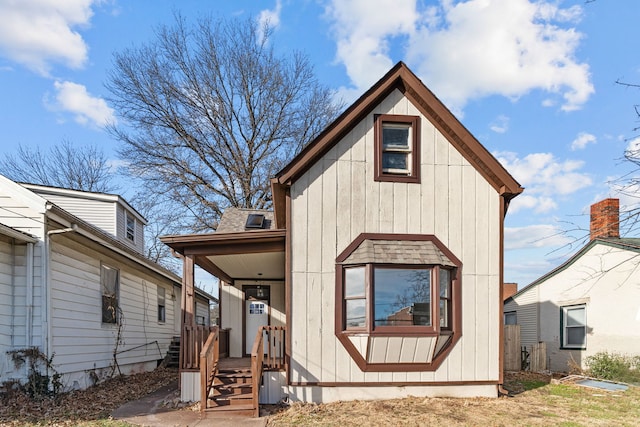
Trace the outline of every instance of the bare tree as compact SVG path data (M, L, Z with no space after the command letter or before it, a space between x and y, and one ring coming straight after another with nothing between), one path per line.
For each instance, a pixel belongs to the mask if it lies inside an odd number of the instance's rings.
M63 140L60 144L52 147L47 151L20 146L16 155L8 154L4 159L0 160L0 173L15 181L67 188L76 190L98 192L112 192L117 190L117 186L113 181L112 171L107 158L102 150L95 146L87 146L77 147L67 140Z
M263 208L271 206L269 179L332 120L336 117L342 106L333 104L333 92L319 83L306 56L296 52L287 56L277 55L271 42L269 26L261 29L253 19L201 19L191 26L177 14L174 25L160 27L153 42L115 54L107 85L112 94L111 102L124 123L109 130L122 144L121 157L127 161L129 173L143 181L148 192L157 194L179 208L192 231L214 230L225 207Z

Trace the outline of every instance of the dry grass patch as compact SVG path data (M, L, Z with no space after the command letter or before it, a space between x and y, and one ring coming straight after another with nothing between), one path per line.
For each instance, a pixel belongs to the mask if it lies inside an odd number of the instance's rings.
M179 372L175 369L158 368L151 372L113 378L88 389L69 392L61 394L54 398L46 398L39 400L33 400L26 394L15 392L0 396L0 426L41 426L45 425L66 426L107 426L112 427L129 425L109 419L110 413L124 403L138 399L170 383L177 381Z
M536 374L524 374L520 380L514 377L505 382L520 391L513 396L496 399L477 398L473 399L431 398L411 398L380 401L339 402L328 404L295 404L281 412L270 417L268 426L318 425L335 426L417 426L442 425L451 426L546 426L550 425L573 426L640 426L640 388L634 387L620 394L594 390L572 385L549 384L550 377L540 376ZM527 384L532 388L525 390Z

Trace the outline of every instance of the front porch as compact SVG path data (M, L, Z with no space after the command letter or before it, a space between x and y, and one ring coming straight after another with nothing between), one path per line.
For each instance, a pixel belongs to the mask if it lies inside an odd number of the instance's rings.
M218 327L198 327L194 328L186 326L183 329L184 343L181 347L181 367L180 371L181 389L181 400L186 401L200 401L201 411L215 411L259 417L259 403L271 403L263 395L278 395L277 389L284 387L287 369L284 348L286 329L281 326L262 326L257 333L250 357L220 357L221 331ZM193 348L201 347L197 358ZM206 341L200 341L206 335Z
M276 403L284 397L288 367L288 356L286 341L285 241L286 231L281 229L248 230L198 235L164 236L161 240L183 259L182 325L180 361L181 397L182 401L201 401L201 411L242 411L258 417L260 403ZM193 315L194 269L196 265L219 279L220 322L218 326L200 326L195 324Z

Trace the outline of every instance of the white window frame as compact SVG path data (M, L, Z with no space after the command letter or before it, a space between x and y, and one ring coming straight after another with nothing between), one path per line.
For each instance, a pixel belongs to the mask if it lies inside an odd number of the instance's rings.
M102 323L106 325L113 325L118 323L119 319L118 310L119 312L120 271L116 268L105 264L101 264L101 274L100 281L101 287L100 291L101 299L101 315ZM114 271L116 279L114 285L115 289L108 289L108 285L106 282L107 277L106 272L108 271ZM107 313L105 310L105 301L109 298L115 301L115 306L110 306L111 313Z
M382 124L383 137L382 135L382 157L381 161L384 166L384 159L386 154L396 154L398 153L406 155L406 163L407 167L403 169L391 168L386 168L382 167L382 172L386 174L411 175L412 173L412 157L413 125L406 123L388 122L384 121ZM405 146L393 145L385 143L384 134L384 129L406 129L408 132Z
M158 285L157 289L158 309L158 323L166 323L166 291L164 287Z
M586 349L587 331L587 319L586 304L579 304L575 305L565 306L561 307L562 320L561 325L562 342L561 348L568 349ZM583 343L579 344L568 343L568 328L582 328L584 331L584 338ZM582 310L584 314L584 323L580 325L568 325L569 315L569 311Z
M136 218L127 211L125 213L125 237L130 241L134 243L135 243L136 233ZM131 220L132 227L130 228L129 226Z

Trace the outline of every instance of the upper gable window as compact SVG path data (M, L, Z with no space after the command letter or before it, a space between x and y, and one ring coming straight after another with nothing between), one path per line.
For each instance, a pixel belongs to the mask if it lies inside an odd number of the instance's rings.
M375 147L375 181L419 182L419 116L391 115L377 115L375 119L374 133Z
M127 211L125 215L126 217L126 238L131 241L135 243L135 228L136 222L135 218L129 213Z

